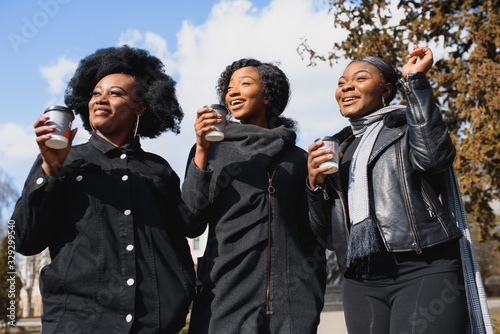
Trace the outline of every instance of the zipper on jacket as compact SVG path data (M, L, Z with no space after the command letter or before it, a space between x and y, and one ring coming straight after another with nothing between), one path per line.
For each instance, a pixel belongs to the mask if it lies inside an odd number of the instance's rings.
M425 190L423 186L421 186L421 192L422 198L426 206L429 216L434 219L435 217L440 224L442 228L446 234L448 238L452 238L445 224L440 216L436 213L431 201L429 198L429 196Z
M434 212L430 203L430 201L428 201L425 195L425 193L422 188L422 197L424 204L425 202L426 208L430 217L433 218L436 216Z
M419 123L420 124L424 122L422 115L422 113L419 107L420 105L416 102L418 102L412 92L410 88L409 82L405 79L407 78L402 78L401 81L402 82L406 92L407 96L411 101L412 102L408 104L410 108L416 116Z
M270 307L270 286L271 264L271 212L272 214L271 205L271 195L275 193L275 189L272 184L273 179L275 174L274 170L272 176L269 175L269 172L267 172L269 185L268 186L268 243L267 266L267 274L266 297L266 315L272 315L273 313Z
M327 201L329 200L329 196L327 191L326 189L326 185L323 187L321 187L321 192L322 190L324 200Z
M398 170L400 177L400 181L403 192L404 201L405 205L405 208L409 222L412 235L414 241L412 245L414 248L417 254L421 254L422 250L418 242L417 241L416 232L415 234L414 224L408 209L408 201L407 194L406 190L404 186L405 182L402 173L402 168L400 152L400 145L398 141L396 144L396 152L397 158Z

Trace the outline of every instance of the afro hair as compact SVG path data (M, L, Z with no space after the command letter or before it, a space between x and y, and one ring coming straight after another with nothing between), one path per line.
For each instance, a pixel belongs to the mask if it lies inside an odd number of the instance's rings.
M112 47L100 49L93 54L86 57L81 60L75 73L67 86L65 94L65 101L66 105L80 115L85 129L91 133L88 104L96 84L105 76L116 73L122 73L132 76L136 82L137 100L144 102L145 110L138 128L137 134L144 137L154 138L166 130L170 130L176 133L180 133L180 123L184 115L176 97L175 88L175 81L165 72L163 63L156 57L152 56L145 50L134 48L125 45L120 47Z

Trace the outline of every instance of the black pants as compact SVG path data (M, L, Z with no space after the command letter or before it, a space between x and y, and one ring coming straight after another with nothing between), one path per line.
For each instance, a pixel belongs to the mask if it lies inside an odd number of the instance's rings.
M391 280L358 281L345 278L343 285L343 300L346 323L349 334L411 334L423 333L430 334L455 334L466 333L465 329L468 323L467 308L462 273L458 271L432 274L407 280L399 278Z

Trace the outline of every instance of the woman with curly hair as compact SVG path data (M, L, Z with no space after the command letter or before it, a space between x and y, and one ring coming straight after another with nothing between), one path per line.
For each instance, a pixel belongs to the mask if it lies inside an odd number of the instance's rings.
M175 96L174 81L165 73L161 61L142 50L124 46L101 49L81 61L66 90L65 103L81 116L84 126L92 135L87 143L57 150L45 145L55 128L46 124L47 116L41 116L34 124L40 153L28 177L12 218L16 224L16 249L24 255L34 255L48 247L53 261L40 272L40 285L43 303L42 328L44 333L74 332L85 333L176 333L183 327L194 292L194 270L189 248L185 236L185 225L179 212L180 194L179 178L163 158L142 150L139 139L143 136L152 138L167 130L178 132L183 113ZM70 144L76 133L76 128L70 135Z
M288 102L290 92L288 79L277 66L252 59L241 59L228 66L218 79L217 90L220 103L226 105L233 117L240 121L227 124L224 141L210 143L204 137L222 119L209 107L198 109L195 125L197 140L189 159L181 196L195 217L189 231L191 238L202 234L208 225L208 240L204 256L198 263L198 293L194 300L189 333L316 333L321 311L326 279L324 248L316 242L308 223L307 203L304 183L307 175L307 153L295 145L294 122L281 116Z

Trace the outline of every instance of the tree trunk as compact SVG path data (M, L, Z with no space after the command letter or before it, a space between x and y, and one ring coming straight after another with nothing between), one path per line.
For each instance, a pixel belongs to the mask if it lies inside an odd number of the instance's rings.
M33 313L32 300L32 288L28 288L26 289L25 289L27 293L27 301L28 317L33 317Z

